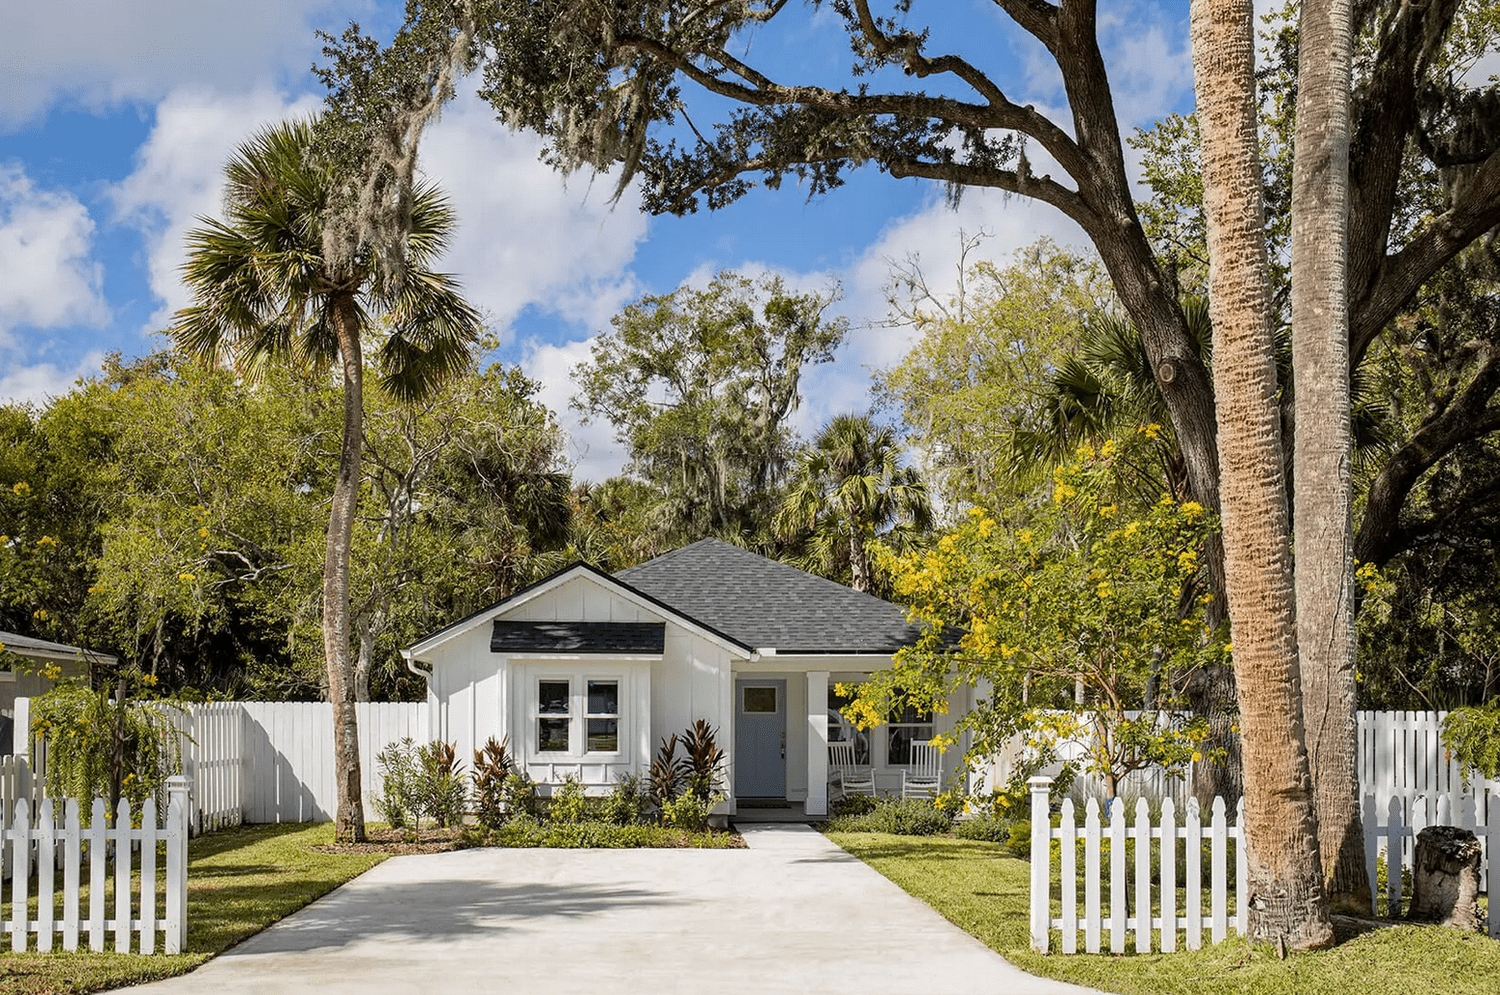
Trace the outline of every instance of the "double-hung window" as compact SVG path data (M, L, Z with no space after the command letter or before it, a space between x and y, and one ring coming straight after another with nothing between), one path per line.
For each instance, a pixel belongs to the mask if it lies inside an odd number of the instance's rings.
M892 713L888 725L887 750L887 763L892 766L912 764L911 743L930 740L934 733L933 716L931 711L921 711L908 704Z
M574 713L571 679L543 679L538 682L537 725L537 750L542 753L571 753L572 737L572 720Z
M828 739L829 743L853 742L854 763L858 765L867 765L871 763L869 739L868 733L857 729L853 723L843 716L842 709L852 702L852 697L839 694L833 685L829 685L827 693Z
M619 753L619 682L615 680L591 680L587 680L586 724L586 750L591 753Z
M536 697L533 717L536 753L565 755L575 757L590 754L617 754L621 752L621 679L592 677L576 672L571 674L544 674L535 678Z

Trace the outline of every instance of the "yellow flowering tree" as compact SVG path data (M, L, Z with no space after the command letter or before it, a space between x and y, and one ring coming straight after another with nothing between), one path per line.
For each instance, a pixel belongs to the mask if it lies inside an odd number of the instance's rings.
M1164 497L1151 505L1129 498L1132 465L1152 443L1145 429L1128 439L1080 447L1073 460L1055 470L1050 501L993 512L977 508L926 551L890 558L896 593L926 630L920 643L898 654L895 667L862 686L850 717L868 725L901 700L939 709L958 685L981 689L980 705L958 722L958 733L973 733L970 756L987 756L1018 734L1025 738L1031 770L1054 759L1063 740L1076 741L1084 750L1071 764L1102 779L1111 798L1126 773L1156 764L1176 772L1201 756L1208 723L1175 710L1171 692L1194 667L1223 662L1228 646L1204 625L1204 609L1211 596L1202 589L1199 550L1218 522L1200 505Z

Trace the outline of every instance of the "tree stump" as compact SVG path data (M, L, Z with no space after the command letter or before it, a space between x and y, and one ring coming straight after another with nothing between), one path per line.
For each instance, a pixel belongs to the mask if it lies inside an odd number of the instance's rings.
M1434 826L1422 830L1417 836L1414 857L1412 893L1408 919L1433 923L1471 931L1479 928L1480 919L1478 907L1480 844L1473 832L1450 826Z

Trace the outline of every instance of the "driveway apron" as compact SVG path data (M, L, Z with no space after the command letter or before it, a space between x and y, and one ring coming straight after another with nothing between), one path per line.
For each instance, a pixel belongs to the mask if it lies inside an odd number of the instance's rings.
M1057 995L1089 991L1025 974L805 825L741 826L749 850L475 850L391 859L186 976L128 989L140 993L376 995L435 992L660 993L868 992Z

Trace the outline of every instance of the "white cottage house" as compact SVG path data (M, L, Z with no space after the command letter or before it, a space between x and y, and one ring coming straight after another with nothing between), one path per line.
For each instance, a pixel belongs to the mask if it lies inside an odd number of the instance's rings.
M702 718L717 728L726 759L729 815L743 807L800 806L809 817L827 814L828 742L854 738L861 763L872 765L879 789L898 789L913 743L947 731L968 703L955 701L947 714L901 713L882 726L859 733L840 719L835 684L857 682L891 665L893 654L918 636L901 607L717 540L706 539L610 576L580 562L421 640L403 653L409 667L426 678L434 737L456 743L463 757L490 738L509 738L517 762L541 784L556 784L571 773L593 793L605 793L620 772L646 773L660 740ZM944 758L950 775L957 748Z

